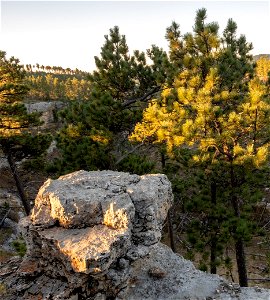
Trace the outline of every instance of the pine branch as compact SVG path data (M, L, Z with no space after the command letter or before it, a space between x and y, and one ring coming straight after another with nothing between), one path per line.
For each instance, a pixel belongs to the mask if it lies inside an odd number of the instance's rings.
M160 91L161 87L159 86L157 86L155 87L148 92L142 96L137 98L129 99L125 101L123 101L125 102L121 105L125 108L134 103L141 101L145 101L147 102L150 98L151 96Z
M117 165L129 155L136 151L137 149L141 147L144 143L140 143L142 144L139 144L132 149L132 150L125 154L116 161L115 165Z

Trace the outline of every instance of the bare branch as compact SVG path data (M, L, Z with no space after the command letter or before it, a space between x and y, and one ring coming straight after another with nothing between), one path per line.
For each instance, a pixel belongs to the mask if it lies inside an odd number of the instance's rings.
M125 154L116 161L115 165L117 165L129 155L131 154L143 145L145 143L141 143L141 144L136 145L132 150Z

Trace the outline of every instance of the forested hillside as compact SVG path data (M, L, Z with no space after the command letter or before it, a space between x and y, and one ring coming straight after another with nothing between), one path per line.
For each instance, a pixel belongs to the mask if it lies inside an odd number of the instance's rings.
M257 54L259 55L254 55L253 57L255 61L260 60L258 59L263 58L270 59L270 54Z
M269 277L270 234L269 229L269 188L270 84L270 57L262 56L255 61L251 55L252 45L245 36L237 34L237 23L230 18L224 31L220 32L218 23L208 21L205 8L196 12L193 32L183 33L178 23L174 22L166 29L165 36L169 46L168 53L155 44L145 51L130 52L126 38L117 26L111 29L105 39L99 56L95 56L96 70L89 74L78 70L63 69L59 67L30 66L22 67L16 59L7 60L5 53L1 51L0 88L0 147L17 179L20 195L28 214L30 208L29 200L25 194L15 164L26 157L28 162L39 161L35 170L45 177L54 177L78 170L98 170L109 169L139 174L163 172L172 181L175 203L168 217L170 244L173 249L195 260L200 269L213 273L221 273L238 280L241 286L249 286L251 261L246 252L247 247L259 244L264 256L264 271L260 273L260 279ZM57 112L58 128L56 132L38 131L38 114L27 114L23 101L66 101L65 109ZM58 154L53 161L46 159L46 150L52 140L56 141ZM35 164L28 163L28 168L34 168ZM238 274L238 279L233 275L236 269Z
M30 101L53 101L58 100L62 101L75 100L85 100L89 99L90 95L91 87L90 83L87 77L88 73L79 70L64 69L60 67L50 66L44 66L37 63L35 66L27 65L25 66L26 72L26 76L25 78L26 84L30 89L27 95L26 99Z

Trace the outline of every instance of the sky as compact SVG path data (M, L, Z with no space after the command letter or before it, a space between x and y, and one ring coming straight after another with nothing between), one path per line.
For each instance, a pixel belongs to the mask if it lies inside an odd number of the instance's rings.
M35 64L76 68L91 72L95 67L94 56L99 56L101 48L105 41L104 36L109 33L109 29L117 25L120 29L120 33L125 35L130 51L137 49L143 51L155 44L167 50L167 42L164 37L167 28L174 21L180 24L180 29L183 34L192 30L197 9L206 7L209 22L215 21L219 23L221 34L224 29L229 18L233 19L238 24L238 34L244 34L248 42L252 42L254 48L252 54L270 53L270 0L257 1L130 1L26 1L0 0L0 50L7 52L7 56L15 56L24 64Z

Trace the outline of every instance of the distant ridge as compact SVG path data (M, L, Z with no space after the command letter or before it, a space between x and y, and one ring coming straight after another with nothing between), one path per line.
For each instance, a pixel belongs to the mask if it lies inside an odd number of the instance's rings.
M266 58L270 59L270 54L257 54L259 55L255 55L254 54L253 59L256 61L262 57L266 57Z

